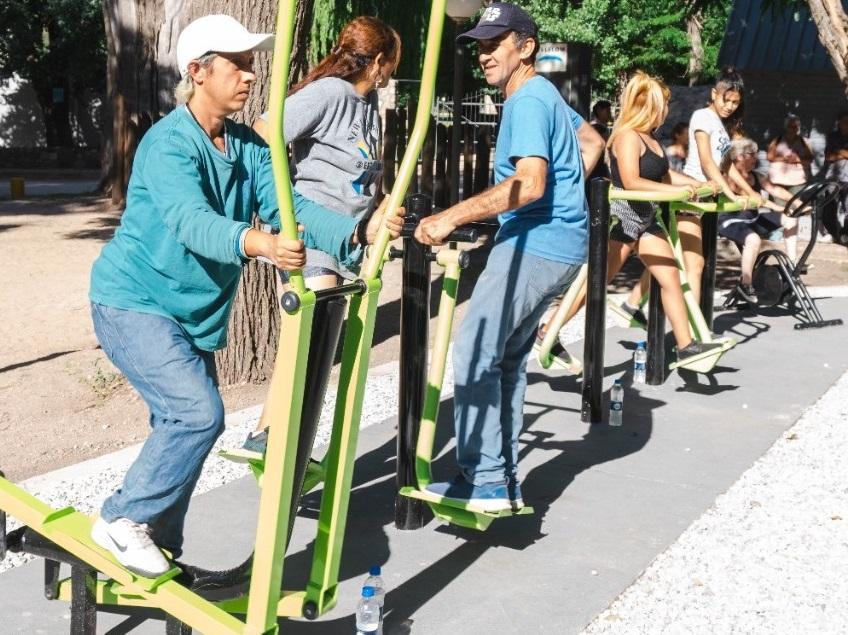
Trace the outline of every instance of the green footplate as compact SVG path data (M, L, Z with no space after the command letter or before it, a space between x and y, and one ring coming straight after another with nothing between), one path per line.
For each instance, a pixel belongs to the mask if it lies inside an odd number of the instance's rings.
M517 510L505 510L494 512L481 509L460 500L442 497L423 490L411 487L405 487L400 490L401 495L427 502L437 519L442 522L482 531L487 529L494 520L511 516L528 515L535 513L532 507L525 506Z

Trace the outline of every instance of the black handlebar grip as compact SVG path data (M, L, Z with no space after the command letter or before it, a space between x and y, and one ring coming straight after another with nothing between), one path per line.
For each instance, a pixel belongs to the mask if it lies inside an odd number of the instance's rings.
M449 242L464 242L473 243L477 241L478 237L477 229L473 228L461 227L454 230L448 237L446 241Z

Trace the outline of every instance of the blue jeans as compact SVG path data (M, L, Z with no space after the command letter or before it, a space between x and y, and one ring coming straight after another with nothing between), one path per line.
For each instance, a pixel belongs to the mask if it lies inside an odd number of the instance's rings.
M178 557L182 550L184 520L192 494L206 457L224 428L224 408L217 386L214 353L198 349L176 322L164 317L92 303L92 316L96 335L105 353L139 393L149 407L151 431L137 459L129 469L121 487L104 502L101 513L104 520L111 522L121 517L151 525L153 541Z
M523 423L523 409L526 386L526 362L533 345L539 321L553 298L562 293L576 277L581 265L557 262L522 252L507 244L497 244L492 250L485 269L478 280L470 300L468 311L455 337L453 357L455 384L454 406L458 464L465 478L476 485L498 482L517 473L518 439Z

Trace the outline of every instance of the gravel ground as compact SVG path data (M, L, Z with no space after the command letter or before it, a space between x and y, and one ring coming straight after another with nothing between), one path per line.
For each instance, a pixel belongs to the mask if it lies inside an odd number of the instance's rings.
M789 430L666 551L659 556L638 579L585 629L585 635L608 634L848 634L848 460L848 377L847 373Z

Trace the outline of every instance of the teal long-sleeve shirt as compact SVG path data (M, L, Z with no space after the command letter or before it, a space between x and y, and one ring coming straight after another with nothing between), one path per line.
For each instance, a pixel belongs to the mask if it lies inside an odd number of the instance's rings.
M266 222L279 229L279 214L268 146L247 126L226 120L226 155L217 149L186 108L179 107L154 125L144 136L137 150L128 189L126 207L117 231L93 265L89 297L93 302L118 308L160 315L175 320L201 350L215 350L226 346L227 323L244 261L239 246L239 237L256 213ZM294 192L295 217L306 229L303 237L306 245L332 254L342 263L357 263L362 249L350 242L357 220L330 211Z

